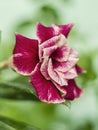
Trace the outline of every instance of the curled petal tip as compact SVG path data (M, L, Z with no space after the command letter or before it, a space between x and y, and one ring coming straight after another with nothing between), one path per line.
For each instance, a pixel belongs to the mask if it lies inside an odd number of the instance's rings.
M72 27L76 24L74 23L69 23L68 25L71 27Z
M68 25L67 23L67 29L68 27L70 31L74 25L74 23L69 23Z
M15 36L17 36L22 35L20 34L16 32L15 31Z
M87 73L87 71L79 66L77 65L75 66L77 73Z
M39 22L37 22L36 24L37 28L39 25L43 25Z
M87 71L83 69L82 72L82 73L86 74L87 72Z

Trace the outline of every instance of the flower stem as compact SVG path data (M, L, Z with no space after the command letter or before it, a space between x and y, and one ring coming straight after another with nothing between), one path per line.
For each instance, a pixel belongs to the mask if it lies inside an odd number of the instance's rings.
M4 62L0 62L0 70L1 70L5 69L9 67L8 62L9 61L2 61Z
M14 68L13 63L13 56L9 56L11 57L7 59L9 60L0 62L0 70L2 70L8 68Z

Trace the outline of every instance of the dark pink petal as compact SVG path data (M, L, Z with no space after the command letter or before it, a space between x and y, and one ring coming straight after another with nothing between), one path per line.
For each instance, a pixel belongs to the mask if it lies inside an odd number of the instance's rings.
M51 38L48 40L44 42L42 43L44 44L39 45L39 57L41 62L43 58L43 54L45 49L46 48L50 49L49 48L52 50L54 49L55 50L57 48L56 43L60 40L60 36L56 36L52 38ZM49 50L45 51L47 52L48 51L49 53ZM51 47L53 48L50 48ZM54 51L52 51L52 52L53 52Z
M17 34L16 37L16 44L13 52L14 56L13 59L13 63L15 67L16 71L18 71L20 73L25 74L23 75L27 74L27 75L31 73L35 67L38 62L39 62L38 51L38 42L37 40L33 40L25 37L19 34Z
M58 71L56 71L53 67L52 61L53 60L49 59L48 66L48 73L52 80L54 81L61 86L66 85L67 85L67 81L62 75L62 73L58 73Z
M65 99L70 100L74 100L76 98L80 97L83 91L79 88L77 86L74 80L69 80L68 82L68 86L65 87L66 93L66 95L64 97Z
M37 25L37 35L41 43L42 43L47 40L55 36L62 34L66 37L67 37L70 31L73 26L73 24L72 23L64 25L59 25L53 24L52 26L48 27L45 26L39 23Z
M54 35L54 31L53 27L47 27L39 23L37 25L37 35L41 43L42 43L47 40L54 36L53 33Z
M78 88L74 80L72 79L73 80L68 80L68 85L64 86L61 86L56 83L53 81L53 82L59 91L61 91L62 95L62 97L63 97L68 100L74 100L76 98L80 97L83 92L81 88L80 90L79 86Z
M60 34L61 33L66 37L67 37L74 24L72 23L64 25L59 25L60 30Z
M62 94L63 98L66 94L67 93L65 88L68 84L65 86L61 86L54 81L52 80L53 83L56 87Z
M40 100L44 102L51 103L60 103L64 102L64 100L61 96L60 93L55 86L51 81L45 79L40 72L40 64L37 64L37 65L31 76L31 82L33 86L34 84L34 87Z
M77 73L86 73L86 71L77 65L75 66Z

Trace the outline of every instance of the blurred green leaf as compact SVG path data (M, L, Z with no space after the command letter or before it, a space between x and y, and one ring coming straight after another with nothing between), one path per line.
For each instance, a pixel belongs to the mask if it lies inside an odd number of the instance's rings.
M96 79L97 77L97 73L96 75L95 70L93 66L93 60L96 54L96 52L92 51L91 51L86 54L82 54L80 57L81 60L79 60L79 65L87 71L88 72L79 76L82 80L82 82L81 82L83 86L86 86L87 83L92 81Z
M17 130L12 127L8 125L1 121L0 122L0 129L3 130Z
M39 11L38 12L38 16L37 14L36 20L42 22L42 23L50 25L51 24L55 23L59 23L60 22L59 15L57 11L54 7L48 5L44 5L44 7L43 5Z
M1 116L0 117L0 130L39 130L39 129L32 126L23 122L14 121L14 120Z
M79 124L81 125L76 128L74 129L77 130L95 130L94 125L93 123L88 121L88 122L83 123L85 124Z
M20 33L24 33L23 34L29 30L29 33L32 27L33 29L32 25L33 26L35 27L36 23L41 22L41 23L46 25L50 25L54 23L59 24L60 22L60 18L58 12L55 7L53 7L49 5L42 5L44 6L40 6L38 10L36 11L34 16L32 16L32 19L27 19L27 18L22 21L17 25L15 30Z
M26 84L25 84L21 82L22 83L16 82L6 82L4 83L0 83L0 97L3 98L13 99L20 100L26 100L39 101L34 91L33 87L29 84L30 85Z
M71 108L71 101L66 100L64 103L61 104L63 104L69 108Z
M34 21L32 19L28 20L30 19L25 19L25 20L18 23L15 28L16 31L23 34L26 32L29 32L26 30L30 30L29 31L34 27L32 27L34 23ZM35 22L35 24L36 24L36 23Z

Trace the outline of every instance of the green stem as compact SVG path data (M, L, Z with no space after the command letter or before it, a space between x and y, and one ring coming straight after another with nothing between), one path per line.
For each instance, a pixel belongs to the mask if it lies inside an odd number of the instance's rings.
M4 62L0 62L0 70L1 70L5 69L9 67L8 62L9 61L2 61Z
M14 68L13 65L13 56L12 56L6 61L4 61L0 62L0 70L2 70L8 68Z

